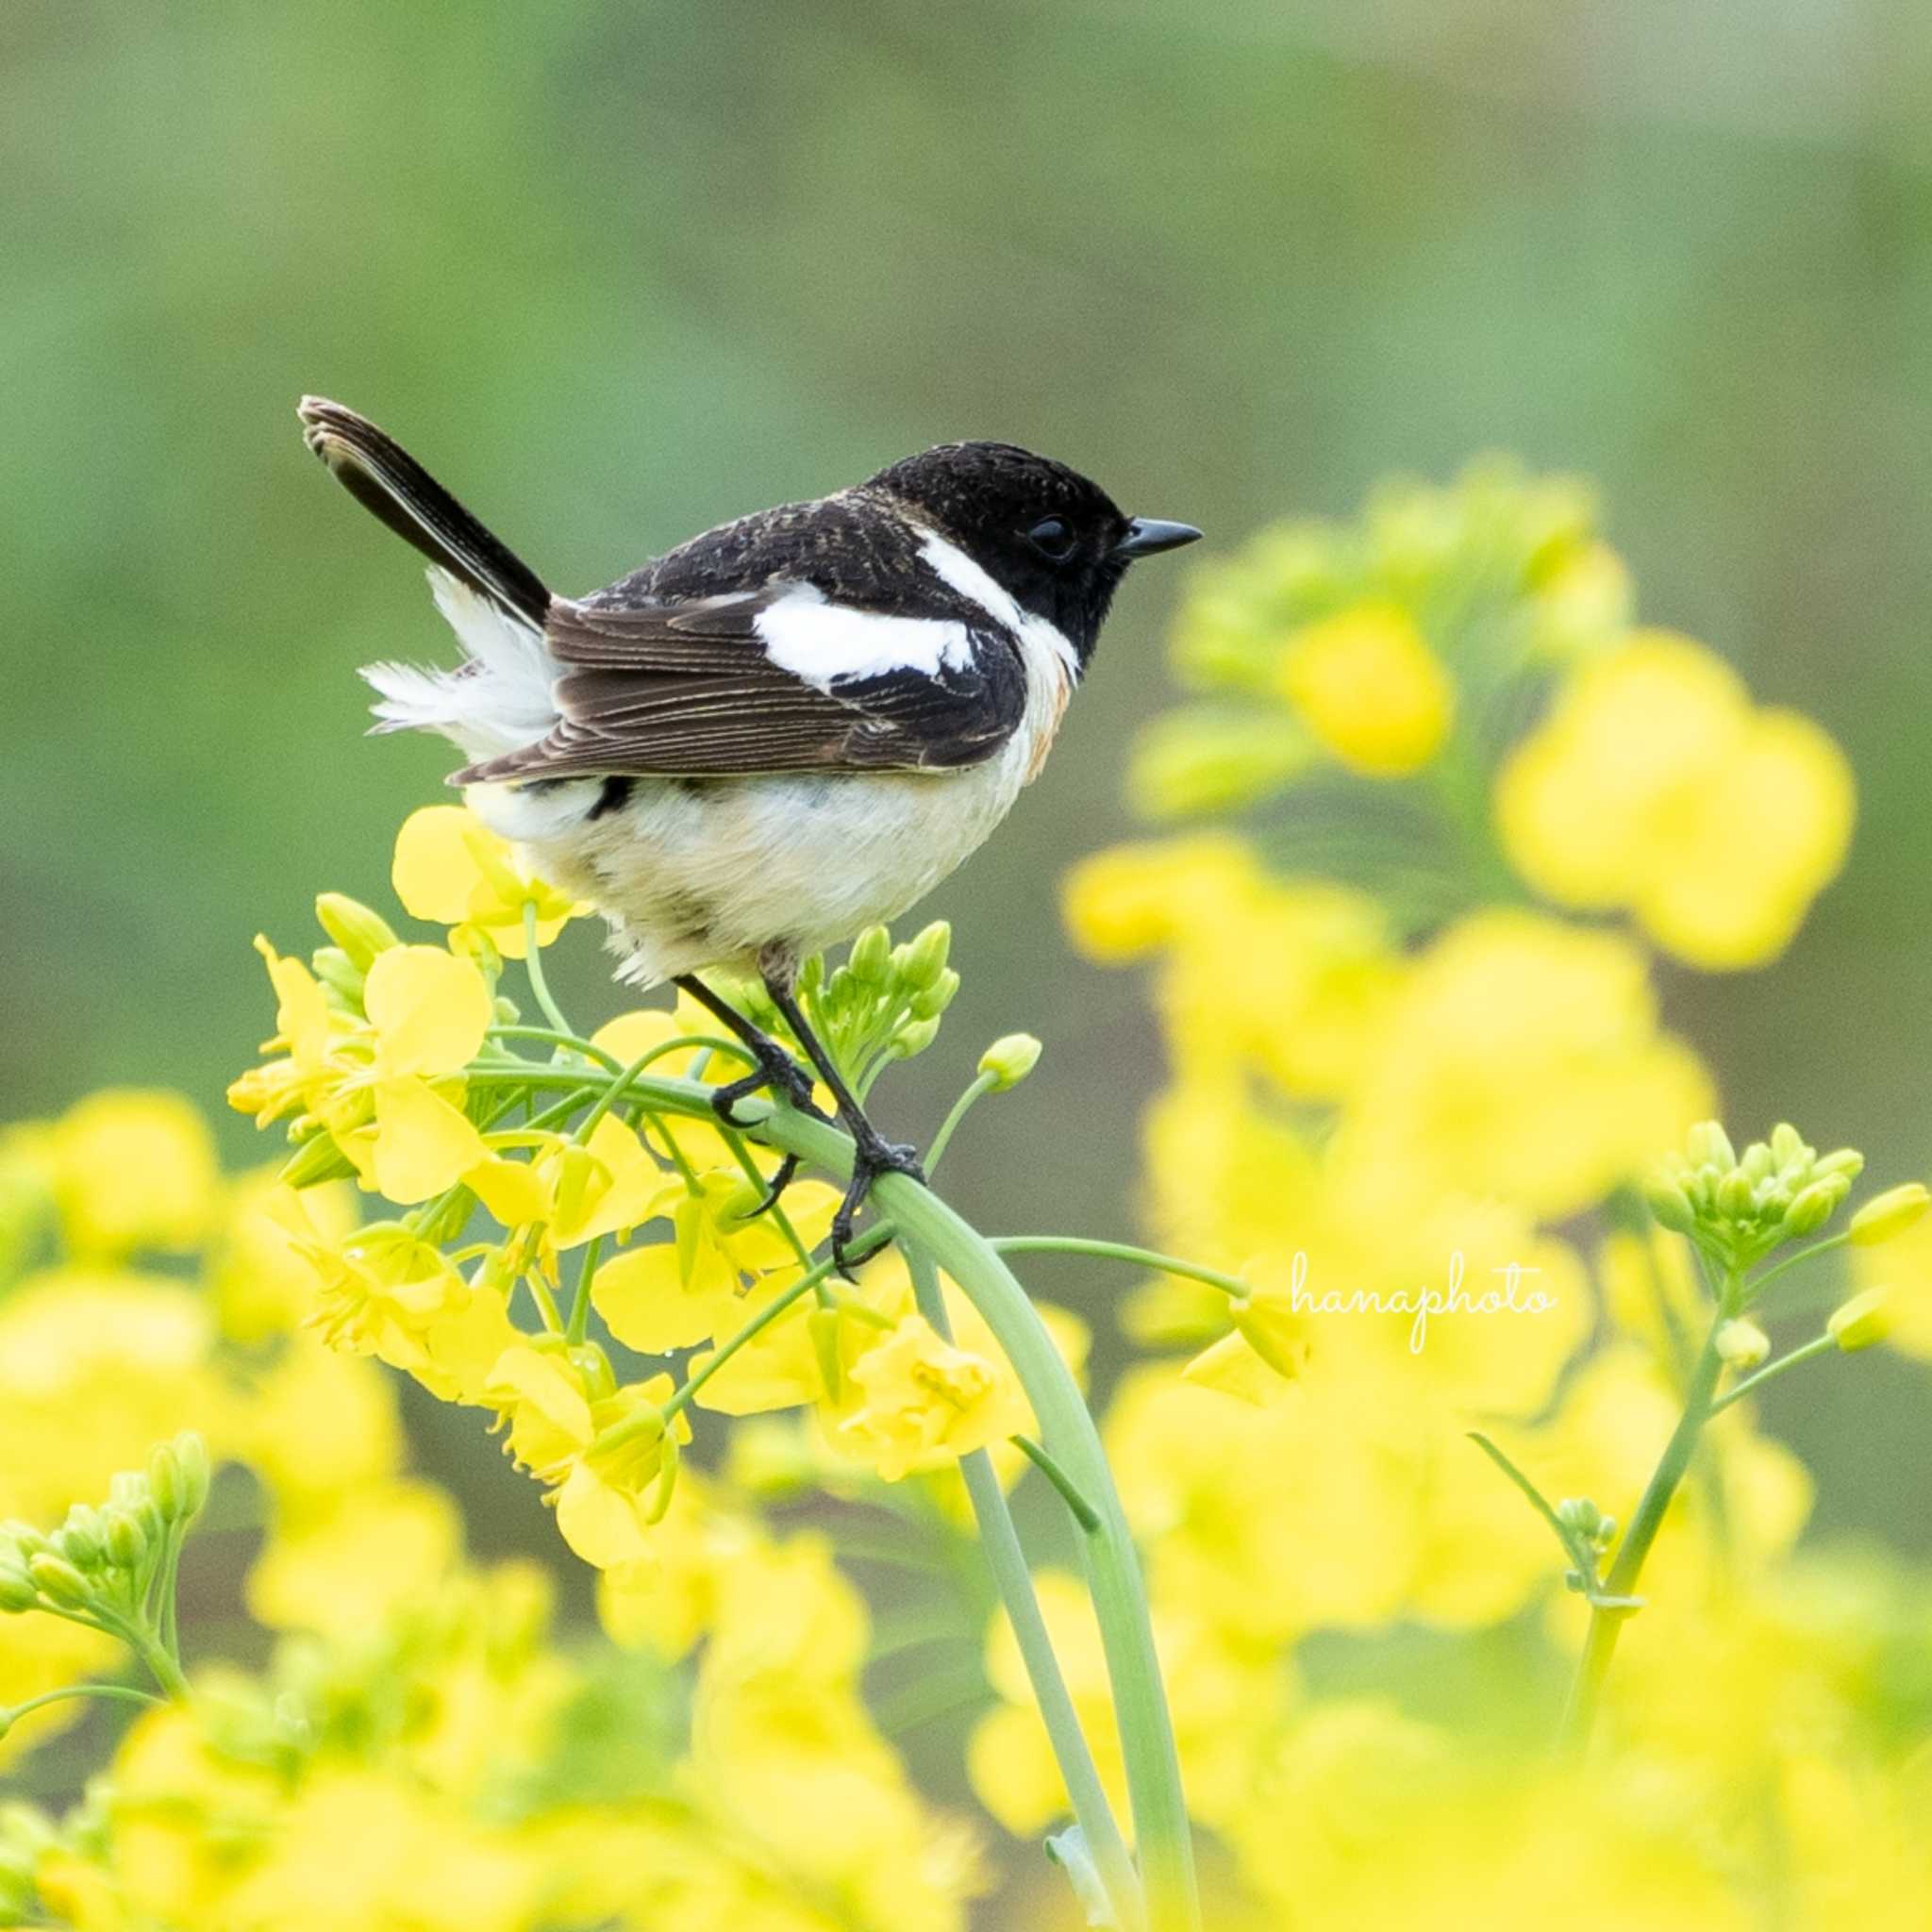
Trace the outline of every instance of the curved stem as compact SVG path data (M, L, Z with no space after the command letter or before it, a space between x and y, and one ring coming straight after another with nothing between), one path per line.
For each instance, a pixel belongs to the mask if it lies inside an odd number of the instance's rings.
M940 1160L958 1125L974 1104L997 1084L997 1075L983 1072L967 1087L955 1103L926 1149L923 1161L929 1175L936 1171Z
M600 1235L592 1238L586 1245L572 1302L565 1333L566 1341L573 1345L584 1342L588 1332L588 1322L591 1305L591 1289L601 1257L604 1237Z
M1801 1363L1835 1350L1839 1343L1828 1332L1792 1350L1784 1357L1750 1374L1711 1402L1708 1413L1715 1415L1740 1399L1755 1392L1764 1384Z
M534 900L525 900L523 909L523 928L525 944L525 965L531 987L540 1008L552 1026L560 1034L575 1040L575 1032L551 994L541 958L541 949L538 939L538 916Z
M513 1025L492 1025L489 1031L490 1038L498 1041L521 1041L550 1044L577 1054L599 1063L611 1073L622 1072L622 1065L613 1057L589 1041L569 1033L551 1028L517 1024Z
M1782 1274L1819 1256L1846 1245L1850 1239L1848 1231L1840 1232L1799 1250L1743 1285L1740 1306L1749 1307L1771 1282Z
M93 1698L129 1702L150 1707L163 1706L167 1700L134 1687L110 1684L81 1683L63 1687L44 1692L0 1711L0 1717L10 1724L35 1710L63 1700Z
M1014 1236L990 1239L988 1244L997 1254L1056 1253L1115 1260L1203 1283L1240 1298L1253 1294L1253 1285L1222 1272L1164 1254L1125 1243L1070 1237L1043 1236Z
M1057 1658L1033 1584L1032 1574L998 1477L985 1451L960 1457L961 1474L980 1533L981 1543L1030 1683L1076 1819L1099 1871L1119 1925L1128 1929L1141 1924L1141 1898L1132 1862L1108 1803ZM914 1246L905 1251L919 1310L941 1338L951 1341L952 1332L934 1263L926 1250Z

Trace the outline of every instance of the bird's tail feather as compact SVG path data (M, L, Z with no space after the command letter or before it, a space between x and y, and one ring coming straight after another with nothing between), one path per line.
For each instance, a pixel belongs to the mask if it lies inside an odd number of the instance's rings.
M308 445L364 507L443 570L523 623L541 631L551 596L542 581L385 432L356 412L326 399L308 396L297 407Z

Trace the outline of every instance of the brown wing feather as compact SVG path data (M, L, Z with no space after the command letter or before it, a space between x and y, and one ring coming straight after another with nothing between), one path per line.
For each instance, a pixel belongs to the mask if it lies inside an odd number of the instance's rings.
M546 779L595 774L722 776L829 771L945 770L980 762L1009 738L1024 702L1018 655L992 639L973 669L949 677L891 673L824 692L768 660L756 628L758 614L795 586L780 583L758 592L645 608L607 608L558 599L550 607L545 641L564 671L555 689L560 722L542 741L456 774L452 783Z

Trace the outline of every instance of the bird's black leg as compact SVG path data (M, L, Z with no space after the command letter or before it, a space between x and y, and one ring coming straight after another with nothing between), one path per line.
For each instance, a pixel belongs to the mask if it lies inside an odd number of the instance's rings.
M853 1174L831 1228L832 1252L839 1270L850 1278L845 1254L854 1236L854 1217L880 1174L900 1173L923 1183L925 1174L913 1146L886 1141L870 1121L832 1058L816 1037L795 997L790 975L767 969L763 982L784 1019L834 1096L840 1119L856 1142Z
M725 1125L740 1126L732 1110L739 1100L765 1090L781 1093L797 1109L822 1119L825 1117L813 1100L813 1084L808 1074L781 1044L754 1025L694 974L677 977L674 983L709 1010L741 1041L755 1061L753 1073L713 1090L712 1106ZM800 1158L787 1154L770 1182L765 1196L744 1218L753 1219L774 1207L796 1174Z

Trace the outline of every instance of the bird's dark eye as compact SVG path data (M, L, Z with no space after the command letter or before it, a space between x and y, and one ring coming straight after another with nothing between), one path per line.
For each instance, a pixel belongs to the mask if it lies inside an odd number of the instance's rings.
M1058 517L1047 517L1035 523L1026 532L1027 540L1043 557L1056 563L1064 561L1072 553L1074 543L1074 533L1065 521Z

